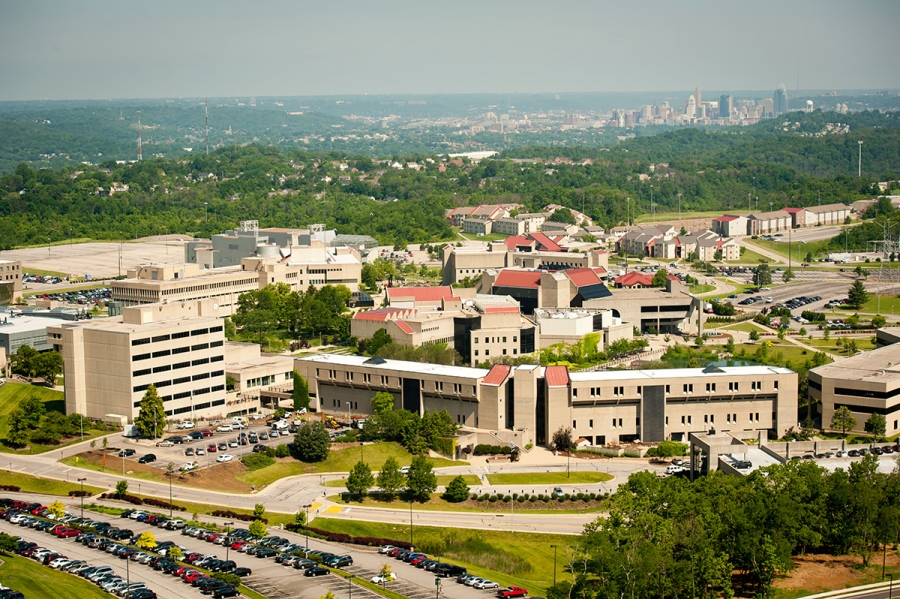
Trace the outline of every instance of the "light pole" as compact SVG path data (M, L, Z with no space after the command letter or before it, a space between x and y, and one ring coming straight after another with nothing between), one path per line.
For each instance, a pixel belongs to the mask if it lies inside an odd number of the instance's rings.
M355 575L351 574L347 576L348 583L348 587L349 599L352 599L352 579Z
M302 507L306 509L306 529L307 527L306 536L306 551L308 557L309 545L309 536L308 532L309 524L309 510L312 504L307 504Z
M858 177L861 177L861 150L863 143L862 139L858 142L859 146L858 165Z
M626 221L628 226L631 226L631 222L630 203L630 197L625 198L627 202Z
M892 594L893 578L894 574L886 574L887 578L888 576L890 580L889 587L889 598L887 599L892 599Z
M226 522L222 524L226 527L226 539L225 543L226 549L226 561L228 561L229 550L231 542L228 537L230 530L228 528L234 524L234 522Z
M360 449L360 461L363 462L363 451L364 443L362 442L359 443Z
M557 563L557 545L554 544L550 546L554 549L554 559L553 580L553 584L555 587L556 583Z
M83 509L84 487L84 482L87 478L79 478L78 481L81 485L81 491L80 495L81 505L81 517L83 520Z
M173 512L172 501L173 498L172 493L172 478L173 472L174 471L170 470L166 473L169 479L170 493L170 520L173 516Z
M412 498L409 499L410 517L410 541L411 551L413 548L413 519L412 502Z
M208 212L207 205L208 207L208 202L204 202L205 221L208 223Z
M681 220L681 203L682 193L678 193L678 205L679 219L679 223Z

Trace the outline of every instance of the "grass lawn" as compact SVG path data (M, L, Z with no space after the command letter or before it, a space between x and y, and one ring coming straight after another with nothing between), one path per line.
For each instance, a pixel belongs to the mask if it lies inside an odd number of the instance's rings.
M414 501L412 505L413 510L431 511L490 513L508 514L512 511L508 503L500 501L487 505L469 505L448 502L442 499L442 493L432 493L429 500L425 502ZM356 498L345 500L339 495L332 495L327 497L332 502L340 504L382 508L404 510L409 509L409 504L402 495L392 501L383 500L377 495L367 495L361 502ZM523 507L521 511L530 514L564 514L591 513L600 511L602 508L594 506L589 507L550 509L535 509ZM542 505L571 505L569 504L550 501ZM516 503L517 508L515 513L519 512L518 507L523 504Z
M340 479L330 480L326 481L325 486L327 487L336 488L344 487L346 482L346 476ZM445 486L456 477L451 475L441 475L437 476L437 486ZM462 475L467 485L474 486L479 485L480 481L478 477L474 475Z
M814 259L827 255L828 251L826 246L830 243L829 239L808 242L804 243L797 241L790 243L786 234L779 242L759 240L747 239L748 244L753 244L784 256L785 260L788 258L788 250L789 244L793 261L798 266L805 261L807 253L811 253Z
M31 268L23 269L23 274L32 274L40 276L46 276L67 277L69 273Z
M15 555L4 555L0 567L0 583L20 592L30 599L57 599L61 597L83 599L108 599L110 595L91 583L75 575L61 572L42 565L27 558Z
M869 299L859 311L845 306L840 307L833 311L834 314L843 317L858 312L862 313L879 314L879 301L878 296L870 291L870 295ZM888 316L896 314L900 314L900 297L884 294L882 294L880 300L880 314ZM846 291L838 294L846 297Z
M487 478L492 485L545 484L586 484L604 482L614 478L607 473L593 472L572 472L569 478L565 472L549 472L547 473L519 473L497 474L488 474Z
M752 250L753 249L746 248L742 253L739 259L727 261L728 264L758 264L764 261L771 263L774 262L770 258Z
M730 295L737 295L739 299L731 300L735 302L740 300L743 293L747 290L756 287L752 285L746 284L735 283L733 279L729 279L722 277L718 277L717 280L733 287L735 290L731 292L720 294L710 297L704 298L705 301L710 301L714 299L726 300Z
M565 579L565 574L562 566L566 563L566 550L577 542L577 536L485 530L470 530L417 526L413 530L413 541L416 548L431 554L441 553L443 561L465 566L469 573L488 578L503 586L516 585L527 588L531 596L546 596L546 590L553 582L554 552L550 545L558 545L557 579ZM398 540L408 540L410 533L409 525L388 524L324 518L316 520L316 528L359 536L374 536ZM397 573L402 577L402 571Z
M51 495L68 496L70 491L81 490L81 484L74 480L78 476L72 476L72 482L62 481L34 476L33 475L5 470L2 475L3 484L19 486L22 492L28 492ZM85 485L84 490L95 494L104 493L107 489Z
M238 479L259 489L281 478L303 474L319 474L341 472L349 472L360 459L360 447L350 447L335 451L331 451L325 461L313 465L297 461L282 462L254 471L241 474ZM363 460L376 472L388 458L394 457L400 466L411 465L413 456L397 443L373 443L363 447ZM456 461L440 458L431 460L435 468L451 466L467 465L467 462Z
M72 467L115 475L122 476L121 460L114 457L114 454L110 454L111 458L106 461L111 465L105 467L97 463L81 459L77 456L72 456L64 458L60 462ZM161 473L157 475L153 473L146 472L132 471L127 477L168 484L168 479Z
M8 382L0 387L0 439L5 439L8 432L8 416L23 400L33 395L37 396L44 404L46 410L65 413L65 406L64 393L42 386L12 382ZM69 444L81 441L80 437L63 444L57 445L49 445L31 444L30 453L42 453L64 447ZM93 429L85 430L85 439L96 437L106 433ZM9 447L4 443L0 443L0 452L11 453L21 453L21 451Z
M814 338L811 343L808 339L801 340L804 344L809 345L818 350L822 350L838 354L842 352L847 352L844 348L837 345L837 339L832 336L828 341ZM870 335L863 337L847 337L855 340L859 350L868 350L876 348L878 344L873 344Z
M787 342L779 343L777 338L765 338L753 344L736 344L735 349L735 357L740 360L739 352L743 349L746 353L745 357L751 360L753 355L759 348L761 343L766 340L772 341L772 345L769 349L769 356L774 356L781 352L785 360L794 364L799 364L812 359L813 354L813 350L804 348ZM832 361L829 357L828 362Z
M727 325L727 330L743 331L749 333L754 331L761 332L766 330L751 321L745 321L740 323Z
M689 290L691 293L696 294L708 293L716 289L715 285L697 283L690 285Z
M652 214L644 214L634 217L633 221L636 223L647 222L662 222L675 221L679 220L679 211L673 211L671 212L656 212ZM687 220L703 218L714 218L722 215L721 211L696 211L694 212L682 211L680 216L681 220ZM732 212L735 214L740 214L740 212Z

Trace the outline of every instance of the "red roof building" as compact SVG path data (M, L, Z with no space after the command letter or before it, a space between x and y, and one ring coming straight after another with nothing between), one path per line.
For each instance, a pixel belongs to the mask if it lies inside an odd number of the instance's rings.
M371 310L361 311L354 314L353 318L357 320L379 321L382 322L399 318L407 317L414 313L414 310L398 308L385 307Z
M648 288L652 286L652 277L648 275L635 271L632 271L615 279L615 286L618 288Z
M519 271L506 269L499 272L494 286L501 287L528 288L538 288L540 284L541 273L536 271Z
M440 286L438 287L390 287L386 288L387 301L389 305L393 303L416 304L432 304L439 305L442 301L452 299L453 293L451 286Z
M501 385L508 377L512 369L511 365L499 364L495 364L484 378L482 382L483 385L497 386Z
M567 366L548 366L545 370L545 377L547 386L551 388L558 387L567 387L569 383L569 374Z

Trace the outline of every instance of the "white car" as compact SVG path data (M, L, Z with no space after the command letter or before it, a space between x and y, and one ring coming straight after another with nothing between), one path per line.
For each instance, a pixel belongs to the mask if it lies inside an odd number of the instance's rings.
M217 462L221 463L224 462L229 462L233 460L234 460L234 456L229 454L223 454L219 456L218 455Z
M482 589L490 589L499 588L499 584L495 582L486 579L480 581L473 584L473 588Z
M218 432L230 432L234 430L232 425L226 424L220 426L216 429L217 431Z
M232 448L236 448L239 446L237 440L231 440L228 444L228 446Z
M199 464L195 461L196 462L189 462L181 466L180 470L183 472L191 471L199 468Z
M408 466L404 466L400 468L400 472L403 474L408 474L410 470L410 467Z
M384 545L380 547L378 552L382 554L388 553L391 550L395 548L395 546L391 545Z
M377 575L371 578L370 582L377 584L383 584L387 582L393 581L397 578L395 573L392 572L386 575Z
M192 421L186 420L181 423L180 423L179 427L182 429L189 429L194 428L194 424Z
M195 455L200 456L205 455L206 451L202 448L197 448L195 451Z

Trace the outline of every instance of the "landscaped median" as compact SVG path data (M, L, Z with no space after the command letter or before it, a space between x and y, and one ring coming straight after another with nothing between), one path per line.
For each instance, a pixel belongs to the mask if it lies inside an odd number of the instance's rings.
M29 599L53 599L66 598L89 599L109 599L110 595L103 590L77 576L58 571L42 565L25 557L11 554L0 557L0 583L22 593Z
M461 502L451 502L444 499L442 493L432 493L427 501L414 500L411 504L402 496L392 500L385 499L374 493L361 498L351 497L346 494L329 496L328 499L334 503L401 510L409 509L431 511L490 513L507 513L512 510L538 514L560 514L589 513L602 510L605 504L606 493L587 493L565 494L559 496L548 494L508 494L502 492L495 493L470 494L468 498Z
M18 492L49 495L70 496L75 492L81 492L81 484L77 482L69 482L39 477L23 473L5 470L0 479L4 487L18 487ZM107 489L85 485L84 492L94 495L103 492Z

